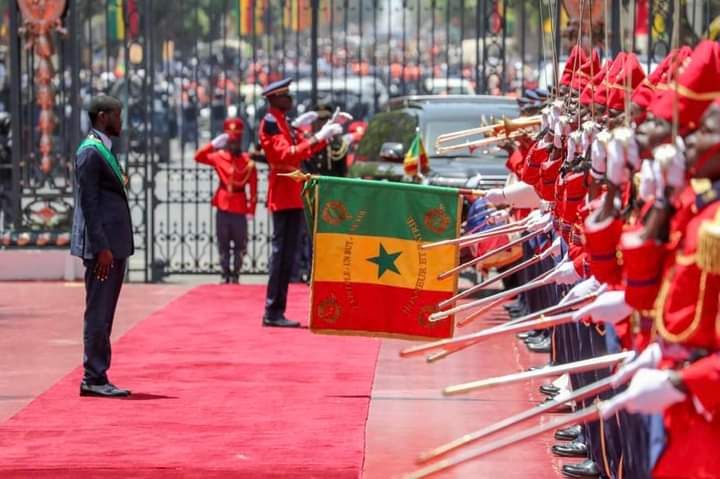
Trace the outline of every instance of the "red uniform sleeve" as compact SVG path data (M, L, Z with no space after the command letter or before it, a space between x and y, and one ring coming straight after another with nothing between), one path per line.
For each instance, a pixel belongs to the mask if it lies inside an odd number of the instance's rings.
M215 151L213 145L209 143L197 150L195 157L196 162L212 166L216 165L213 157L211 154Z
M314 149L317 145L326 146L326 141L319 142L314 145L309 140L303 140L294 146L283 134L277 134L265 137L261 135L261 144L266 154L268 161L272 167L276 168L289 167L293 169L298 169L302 161L312 156Z
M248 181L250 192L248 208L249 213L254 215L255 213L257 201L257 185L258 181L257 176L257 169L254 164L253 164Z
M696 362L684 369L681 373L682 379L690 392L701 402L703 406L708 412L713 413L720 412L720 353L715 353Z

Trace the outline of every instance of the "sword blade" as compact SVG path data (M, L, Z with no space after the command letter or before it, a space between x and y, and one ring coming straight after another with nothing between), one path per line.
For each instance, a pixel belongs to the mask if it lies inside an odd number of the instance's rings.
M467 303L445 310L434 313L430 315L429 320L434 321L442 319L459 312L492 303L501 298L511 297L530 290L550 284L546 279L549 274L555 270L551 269L536 278L531 282L513 289L509 290L484 298Z
M422 244L420 249L429 249L437 247L456 244L460 244L469 241L479 241L499 235L507 233L511 230L522 231L525 227L525 221L521 221L499 226L477 233L461 236L457 238Z
M478 332L454 338L445 339L410 347L405 349L400 352L400 357L409 357L427 353L439 349L462 347L463 348L470 345L486 335L518 324L527 322L547 315L547 316L562 312L584 304L595 299L598 293L593 293L584 297L569 302L565 304L553 306L520 318L517 318L501 325L494 326ZM479 312L484 312L487 310L483 309Z
M591 396L596 395L612 388L616 376L611 376L586 386L575 391L559 400L551 400L532 408L492 424L476 431L464 435L454 440L419 455L417 462L424 463L445 455L459 448L470 444L490 435L548 412L550 412L569 401L579 401Z
M439 303L438 306L441 309L455 303L455 302L487 287L511 275L527 268L537 263L542 259L540 255L535 255L527 260L499 274L463 291L452 297Z
M560 375L566 373L574 373L585 372L612 366L634 356L634 352L628 350L627 352L615 353L599 357L531 371L527 371L479 380L446 387L443 391L444 395L448 396L467 393L479 389L501 385L535 378Z
M468 267L472 266L500 253L501 253L512 247L530 240L544 232L541 230L509 242L508 244L498 247L483 254L467 262L453 268L438 275L438 279L442 280Z
M464 463L495 451L509 446L552 430L580 422L586 422L599 417L599 409L597 404L577 412L561 417L547 423L530 428L497 440L488 444L466 451L455 456L424 467L413 472L403 476L403 479L421 479L457 466Z

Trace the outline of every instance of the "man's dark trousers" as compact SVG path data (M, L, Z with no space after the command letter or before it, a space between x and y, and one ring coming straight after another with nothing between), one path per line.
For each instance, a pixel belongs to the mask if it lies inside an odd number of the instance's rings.
M273 212L272 216L273 224L272 251L270 262L270 272L266 297L265 317L272 320L283 319L286 308L288 288L296 253L298 248L303 218L303 209L289 209Z
M217 210L216 217L216 234L220 259L220 263L223 277L238 276L242 265L242 258L246 251L248 226L245 214L235 213L221 210ZM231 268L231 257L232 259L232 271Z
M84 260L85 267L86 307L84 318L84 376L83 381L90 385L100 385L108 383L107 371L111 362L111 351L110 338L114 316L125 273L127 259L114 259L107 278L103 282L95 275L96 259Z

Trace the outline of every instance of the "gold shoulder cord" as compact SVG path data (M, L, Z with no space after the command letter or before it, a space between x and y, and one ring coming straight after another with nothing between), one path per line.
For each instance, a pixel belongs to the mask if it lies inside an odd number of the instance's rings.
M707 279L707 272L701 271L700 283L698 290L698 297L696 305L695 314L693 320L687 329L679 333L671 333L666 327L663 316L667 297L670 291L670 284L675 272L673 267L664 281L657 299L656 304L655 325L662 338L670 342L679 343L684 342L698 330L702 317L702 308L704 301Z
M716 263L720 262L716 256L720 256L720 236L717 232L720 227L720 209L717 210L714 220L706 220L700 225L698 246L694 258L701 273L695 315L692 322L686 330L680 333L674 334L668 331L663 319L664 308L670 288L670 280L674 274L674 266L664 280L656 304L655 324L660 335L665 339L672 342L685 342L698 328L701 321L707 283L708 274L715 275L720 274L720 266ZM676 263L685 266L692 264L689 257L676 253ZM720 337L720 314L716 320L716 330Z
M327 148L328 154L332 161L337 161L343 158L346 154L349 148L349 143L344 140L342 140L337 150L334 150L330 144Z

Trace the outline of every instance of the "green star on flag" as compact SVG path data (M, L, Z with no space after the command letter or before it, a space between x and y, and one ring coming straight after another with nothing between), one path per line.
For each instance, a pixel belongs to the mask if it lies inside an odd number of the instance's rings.
M369 258L366 260L378 265L378 279L382 277L387 270L400 274L400 272L395 264L396 259L400 256L402 252L388 253L385 249L381 242L378 248L380 248L378 256Z

